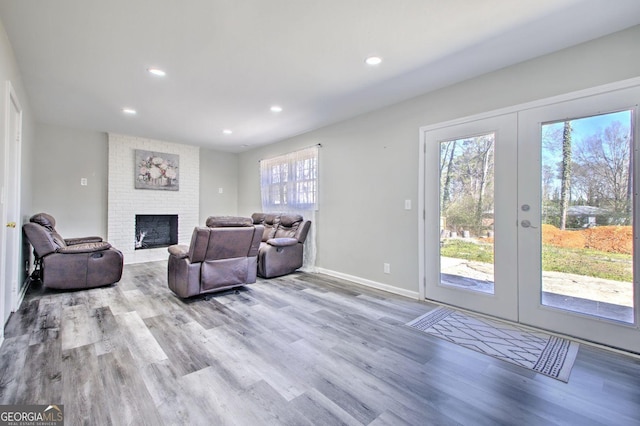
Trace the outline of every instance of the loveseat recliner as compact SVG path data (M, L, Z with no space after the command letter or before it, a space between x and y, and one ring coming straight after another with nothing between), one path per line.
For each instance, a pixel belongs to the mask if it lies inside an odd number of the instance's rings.
M57 289L82 289L103 286L115 283L121 279L123 267L123 254L100 237L94 236L90 237L63 239L55 228L55 220L51 215L44 213L38 213L30 218L30 222L23 225L23 230L29 242L33 246L36 263L36 275L45 287Z
M304 243L311 225L311 221L305 221L301 215L295 214L275 214L258 212L252 215L253 224L263 225L264 229L258 253L258 276L265 278L273 278L291 273L303 266Z
M173 245L168 248L169 253L168 268L168 286L179 297L186 298L200 294L224 290L256 282L258 249L264 229L262 225L254 225L250 218L232 217L212 217L207 218L206 227L195 227L191 239L190 246L184 245Z

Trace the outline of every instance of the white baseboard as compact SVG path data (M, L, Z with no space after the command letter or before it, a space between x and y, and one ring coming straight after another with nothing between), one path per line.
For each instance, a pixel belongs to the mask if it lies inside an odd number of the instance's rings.
M355 276L350 275L335 271L317 267L315 268L315 272L350 281L362 285L384 291L417 300L419 300L419 292L404 289Z
M31 282L29 276L24 280L28 283L23 285L18 296L18 300L16 304L16 311L20 308L22 303L29 288Z
M16 303L16 307L15 309L10 312L13 313L19 310L24 299L27 291L29 287L30 283L29 277L27 277L25 281L27 282L27 284L23 284L18 295ZM0 346L1 346L5 339L4 334L4 328L6 327L6 323L4 323L2 327L2 329L0 333Z

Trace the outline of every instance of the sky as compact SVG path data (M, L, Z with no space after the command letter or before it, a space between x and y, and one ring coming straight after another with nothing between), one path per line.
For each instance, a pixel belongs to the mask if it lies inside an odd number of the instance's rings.
M599 115L571 120L572 128L572 146L574 151L579 147L582 142L592 136L603 132L612 122L619 121L623 128L630 129L632 124L632 110L626 110L618 112ZM564 121L543 124L542 136L546 134L550 131L559 131L559 140L555 140L551 145L556 149L545 149L543 144L542 155L542 166L550 166L557 171L562 158L562 142L561 137L564 124ZM560 185L560 181L559 176L551 182L558 189Z
M573 132L572 133L574 141L580 141L592 135L604 130L611 123L615 121L620 121L626 128L630 127L631 119L631 110L627 110L618 112L599 115L571 120ZM543 127L548 126L562 128L564 121L543 125Z

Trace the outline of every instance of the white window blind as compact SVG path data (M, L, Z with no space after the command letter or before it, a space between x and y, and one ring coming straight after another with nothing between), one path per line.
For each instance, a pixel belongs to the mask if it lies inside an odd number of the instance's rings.
M317 209L318 187L318 146L316 146L260 161L262 206L263 211L285 211L298 210L305 211Z

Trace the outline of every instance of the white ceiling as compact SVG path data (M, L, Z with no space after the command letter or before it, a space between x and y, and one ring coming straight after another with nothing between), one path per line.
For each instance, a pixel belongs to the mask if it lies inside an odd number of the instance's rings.
M15 52L31 106L38 122L179 142L235 152L270 143L367 112L481 74L633 26L640 23L640 0L183 0L0 0L0 16ZM385 60L377 67L366 66L363 59L375 53ZM156 66L168 72L165 78L152 77L146 70ZM121 112L125 106L138 110L137 116L126 116ZM276 114L268 109L276 103L284 109ZM233 129L233 135L223 135L223 129Z

